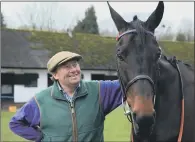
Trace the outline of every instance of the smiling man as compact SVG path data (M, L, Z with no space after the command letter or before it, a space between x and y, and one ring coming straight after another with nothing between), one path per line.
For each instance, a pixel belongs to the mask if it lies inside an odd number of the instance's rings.
M82 58L81 55L74 53L66 51L62 51L54 55L48 62L47 66L49 71L52 75L53 85L42 91L36 94L33 98L17 111L17 112L12 118L9 124L10 129L16 134L28 140L39 141L45 142L48 141L52 142L61 141L65 142L68 141L104 141L103 133L105 116L120 105L123 95L122 96L120 85L118 80L114 81L87 81L81 80L81 72L79 62Z

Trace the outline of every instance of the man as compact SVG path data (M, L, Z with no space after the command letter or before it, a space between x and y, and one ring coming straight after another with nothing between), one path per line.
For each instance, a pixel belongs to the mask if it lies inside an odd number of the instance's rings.
M80 67L78 61L83 58L78 54L66 51L62 51L54 55L48 62L47 66L48 70L52 75L53 81L54 81L53 85L42 91L36 94L33 98L17 111L18 112L14 115L9 124L10 129L16 134L28 140L48 142L49 141L55 142L56 141L66 142L67 141L104 141L103 134L105 116L121 104L122 96L120 85L118 81L87 81L81 80L81 72Z

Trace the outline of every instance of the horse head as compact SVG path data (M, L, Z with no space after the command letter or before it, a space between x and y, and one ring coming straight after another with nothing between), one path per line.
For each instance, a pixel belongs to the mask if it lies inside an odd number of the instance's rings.
M161 50L157 41L154 35L155 30L161 22L163 16L164 10L164 2L160 1L157 7L154 11L149 17L146 21L141 21L136 15L131 22L127 22L108 4L111 16L119 33L116 46L116 59L117 63L118 75L121 85L124 95L125 93L126 100L130 110L130 114L129 115L131 119L133 124L134 132L137 136L144 139L149 137L152 132L155 122L155 109L156 83L157 79L159 75L159 68L158 63L161 56Z

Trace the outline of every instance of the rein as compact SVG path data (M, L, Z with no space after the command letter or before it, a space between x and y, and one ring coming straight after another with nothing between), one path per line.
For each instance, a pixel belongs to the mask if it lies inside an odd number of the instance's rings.
M126 115L128 120L132 123L132 129L131 136L132 142L134 142L133 133L133 121L132 116L131 114L133 113L130 107L127 102L126 100L124 103L124 98L126 98L126 95L125 95L127 92L129 87L135 82L139 80L144 79L149 81L153 87L153 91L155 92L154 97L154 103L155 105L156 93L156 89L155 84L151 78L147 75L140 75L136 76L131 80L128 83L126 87L125 86L122 82L122 79L119 70L118 63L117 66L117 71L120 83L122 87L122 91L123 95L122 99L122 103L124 111L124 115ZM182 90L182 102L181 100L182 107L181 114L180 129L178 138L178 142L181 142L182 138L183 131L184 119L184 100L183 85L183 81L182 79L180 70L177 62L175 58L173 60L176 65L176 67L179 73L181 86ZM127 31L122 33L122 34L119 33L120 35L116 37L116 40L119 41L121 37L127 34L136 33L136 29L131 29L133 30L127 30ZM152 32L145 30L145 32L153 36L155 35ZM160 69L157 63L157 70L159 76L160 74ZM117 56L116 54L116 58L117 60Z

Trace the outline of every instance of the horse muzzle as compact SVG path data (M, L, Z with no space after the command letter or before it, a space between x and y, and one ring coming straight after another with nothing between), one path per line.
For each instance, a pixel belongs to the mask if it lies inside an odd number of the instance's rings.
M141 138L148 138L151 134L152 133L155 122L156 115L154 111L153 115L141 116L136 116L136 115L134 112L133 115L134 127L134 131L137 136Z

